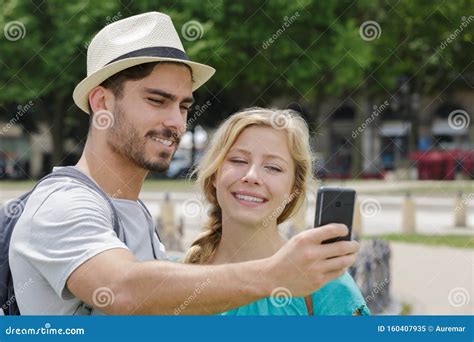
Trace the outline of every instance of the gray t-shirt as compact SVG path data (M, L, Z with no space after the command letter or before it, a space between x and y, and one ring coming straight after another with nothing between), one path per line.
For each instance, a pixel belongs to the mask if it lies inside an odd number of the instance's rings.
M166 258L165 249L156 235L153 220L140 203L136 201L111 198L115 207L125 235L126 245L115 234L112 224L112 212L108 203L96 192L80 182L71 178L59 177L45 180L36 189L27 202L23 212L16 225L12 235L9 253L10 265L13 277L16 299L22 315L68 315L89 313L81 301L72 295L66 285L67 279L76 268L92 257L104 251L116 248L128 249L141 261ZM103 314L98 310L93 310L92 314Z

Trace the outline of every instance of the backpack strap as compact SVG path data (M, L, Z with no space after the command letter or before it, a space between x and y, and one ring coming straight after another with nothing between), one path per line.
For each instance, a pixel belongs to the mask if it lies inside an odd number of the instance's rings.
M142 200L138 199L138 203L142 206L152 221L153 221L152 215L151 214L146 206L143 202ZM156 235L157 233L158 238L160 241L160 242L162 241L159 235L158 230L158 229L155 229ZM156 226L154 227L156 228Z
M308 315L311 316L313 316L313 309L312 296L311 294L305 297L305 303L308 311Z
M47 175L40 180L32 191L44 180L55 177L67 177L72 178L79 181L85 185L92 189L100 195L108 204L112 212L112 218L113 228L120 240L126 244L126 239L123 227L121 227L116 209L109 197L92 179L76 168L72 166L68 166L60 169Z

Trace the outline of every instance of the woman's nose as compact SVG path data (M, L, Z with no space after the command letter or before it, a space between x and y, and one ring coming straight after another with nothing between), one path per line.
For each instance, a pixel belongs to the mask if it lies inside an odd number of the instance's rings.
M260 176L258 171L258 167L255 165L249 165L249 167L247 170L247 171L242 179L242 181L250 183L259 184L261 183Z

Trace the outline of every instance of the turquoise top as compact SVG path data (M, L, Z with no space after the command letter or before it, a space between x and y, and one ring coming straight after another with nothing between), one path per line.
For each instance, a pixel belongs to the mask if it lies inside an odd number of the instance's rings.
M361 315L370 315L370 312L359 289L351 276L347 272L344 275L328 283L317 291L312 293L313 309L313 315L352 315L358 310ZM267 297L249 304L220 314L223 315L308 315L308 311L306 305L304 297L283 297L273 298ZM280 294L284 296L284 289Z

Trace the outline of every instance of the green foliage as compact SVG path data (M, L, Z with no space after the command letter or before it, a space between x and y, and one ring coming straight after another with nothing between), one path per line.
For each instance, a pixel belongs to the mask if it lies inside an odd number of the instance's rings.
M190 20L197 20L203 27L203 35L199 40L182 41L192 59L215 66L217 70L215 77L196 94L198 104L210 99L213 104L206 114L198 119L201 124L216 125L218 121L238 108L253 105L269 105L280 98L315 103L320 99L362 93L366 95L387 97L395 90L397 77L403 74L412 77L413 89L422 95L440 93L456 79L455 86L466 86L460 77L472 63L472 23L458 33L455 39L444 48L439 46L460 27L464 19L469 18L468 8L472 8L472 0L446 1L440 3L428 1L324 1L310 0L288 1L283 0L247 2L223 1L141 1L122 1L2 0L0 4L0 29L12 21L20 21L26 29L25 37L11 42L3 35L0 39L0 118L9 120L15 107L31 100L38 104L27 120L36 121L48 121L54 116L51 129L61 138L72 136L79 140L84 137L88 120L73 104L71 96L74 86L86 75L86 46L96 32L112 21L142 12L155 10L165 12L171 16L180 35L182 26ZM368 20L376 21L381 27L380 37L370 41L362 40L359 30L361 25ZM317 114L316 110L309 114L313 120Z
M373 238L381 239L389 241L409 243L426 245L435 246L442 246L456 248L461 248L474 249L474 237L467 235L439 235L405 234L385 234L387 235L375 236L367 236L362 239L375 239Z

